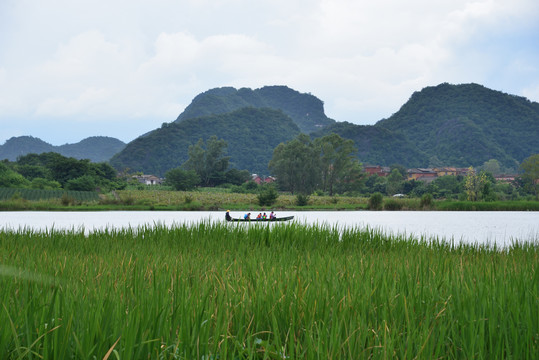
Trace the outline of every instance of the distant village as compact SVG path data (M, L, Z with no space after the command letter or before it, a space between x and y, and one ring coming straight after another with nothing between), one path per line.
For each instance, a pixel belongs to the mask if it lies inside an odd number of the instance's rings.
M423 181L428 183L434 181L437 177L446 176L459 176L457 175L467 176L470 171L470 168L441 167L439 168L417 168L407 169L407 180L414 180ZM383 177L388 176L391 172L390 167L384 167L382 166L375 165L371 166L364 166L363 168L366 173L370 175L378 175ZM513 182L518 175L506 174L502 174L500 175L493 175L496 181L507 182ZM471 171L475 171L472 167Z
M470 168L441 167L439 168L415 168L407 169L407 180L413 180L422 181L429 183L442 176L456 176L460 175L465 176L470 172ZM390 167L375 165L367 165L362 167L368 176L377 175L383 177L388 176L391 172ZM164 181L164 179L153 175L134 175L132 178L138 181L142 184L149 185L161 185ZM272 176L261 176L257 174L251 174L251 180L260 185L275 182L276 178ZM513 182L517 176L512 174L502 174L500 175L493 175L495 180L501 182Z

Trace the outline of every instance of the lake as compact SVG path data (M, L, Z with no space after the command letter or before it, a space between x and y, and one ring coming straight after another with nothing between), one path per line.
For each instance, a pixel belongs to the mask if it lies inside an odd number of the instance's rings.
M342 227L363 227L378 228L389 234L400 234L417 237L423 236L449 240L462 241L469 243L495 243L501 247L515 240L528 241L539 241L539 212L445 212L423 211L321 211L293 212L278 212L278 216L294 215L297 222L311 224L323 224ZM31 228L35 230L60 229L91 231L106 228L136 227L143 225L163 224L170 227L176 224L197 222L201 220L224 221L224 212L127 211L103 211L99 212L0 212L0 229L8 229ZM232 217L239 217L244 214L240 212L232 212ZM247 225L258 226L269 223Z

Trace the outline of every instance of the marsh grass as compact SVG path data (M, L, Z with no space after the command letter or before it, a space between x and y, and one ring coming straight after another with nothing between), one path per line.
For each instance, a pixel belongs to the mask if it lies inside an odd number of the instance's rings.
M85 234L78 230L64 231L0 230L0 353L6 359L32 358L37 359L100 359L104 357L123 359L250 359L431 358L537 358L539 354L539 246L536 241L513 243L510 247L501 249L491 246L453 244L433 239L417 239L385 235L374 229L340 228L323 225L281 224L235 224L203 221L169 228L159 225L122 229L105 229Z

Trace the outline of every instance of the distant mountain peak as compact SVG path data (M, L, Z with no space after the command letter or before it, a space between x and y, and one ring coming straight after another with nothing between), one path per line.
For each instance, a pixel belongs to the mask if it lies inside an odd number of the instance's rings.
M77 143L58 146L54 146L38 138L30 136L21 136L17 137L13 137L6 141L4 145L0 145L0 159L7 159L14 162L18 157L33 153L40 154L46 152L55 152L68 157L73 157L79 159L89 159L94 162L100 162L107 161L115 154L125 147L126 144L115 138L103 136L94 136L86 138Z
M318 130L322 127L333 124L335 121L327 117L324 112L323 101L310 94L301 93L284 85L272 85L253 90L249 88L240 88L239 90L232 87L223 87L211 89L196 96L176 120L178 122L189 118L228 113L244 107L267 108L279 109L292 118L302 132L309 133Z

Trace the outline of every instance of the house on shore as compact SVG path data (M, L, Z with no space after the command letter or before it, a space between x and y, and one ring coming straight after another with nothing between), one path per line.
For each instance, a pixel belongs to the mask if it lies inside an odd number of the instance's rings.
M407 172L407 180L415 180L420 181L431 182L438 177L438 173L433 169L427 168L414 168L412 169L408 169Z
M141 183L141 184L150 185L161 185L163 181L163 179L153 175L136 175L132 177Z
M389 175L391 171L389 167L385 167L377 165L365 165L363 168L366 173L370 176L372 175L376 175L384 177Z
M262 177L256 174L252 174L251 179L253 181L259 185L264 184L273 183L276 179L275 177L271 176L266 177Z

